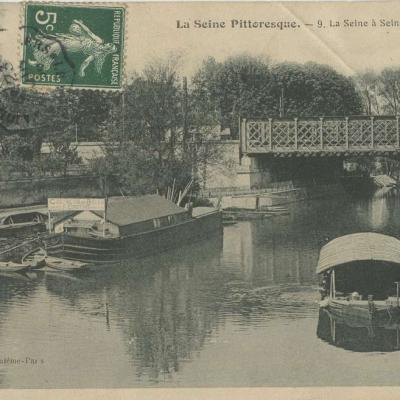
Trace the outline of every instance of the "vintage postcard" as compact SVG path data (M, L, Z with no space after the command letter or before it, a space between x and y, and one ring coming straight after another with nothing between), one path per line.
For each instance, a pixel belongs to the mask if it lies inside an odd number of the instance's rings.
M125 398L368 399L399 398L400 314L400 2L86 2L34 1L0 4L0 398Z

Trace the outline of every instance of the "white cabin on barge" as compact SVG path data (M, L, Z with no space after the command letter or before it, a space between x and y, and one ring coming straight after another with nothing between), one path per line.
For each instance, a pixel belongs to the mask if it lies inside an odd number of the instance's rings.
M177 224L192 218L187 209L181 207L159 195L142 195L144 196L126 197L110 197L107 202L106 212L88 210L73 212L54 222L53 229L55 233L60 233L64 232L73 235L84 237L92 237L101 236L112 238L123 237L152 230L156 228L164 227Z

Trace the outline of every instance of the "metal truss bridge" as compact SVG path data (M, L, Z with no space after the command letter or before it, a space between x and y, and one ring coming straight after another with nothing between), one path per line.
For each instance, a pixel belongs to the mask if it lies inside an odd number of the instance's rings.
M296 118L292 119L241 119L240 124L241 153L249 155L266 154L279 157L302 156L340 156L363 155L381 155L400 154L399 116L359 116L355 117Z

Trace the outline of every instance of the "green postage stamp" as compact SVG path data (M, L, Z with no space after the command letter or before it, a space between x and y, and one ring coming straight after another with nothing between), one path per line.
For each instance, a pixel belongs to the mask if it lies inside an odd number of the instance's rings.
M121 87L123 76L123 64L125 13L125 9L120 6L77 5L64 3L54 4L27 3L24 9L24 26L23 58L21 65L22 83L46 86L57 86L90 87L104 89L117 89Z

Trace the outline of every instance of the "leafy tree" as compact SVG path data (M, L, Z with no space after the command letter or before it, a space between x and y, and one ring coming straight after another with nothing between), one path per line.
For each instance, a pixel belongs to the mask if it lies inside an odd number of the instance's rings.
M205 109L209 110L216 116L223 127L229 127L236 137L239 117L277 117L281 115L286 117L307 116L342 115L360 114L362 110L361 98L352 79L346 77L327 66L314 63L299 64L293 63L281 63L273 65L267 60L245 55L232 57L221 63L217 63L214 59L206 60L193 79L193 92Z
M271 73L268 60L262 58L245 55L229 58L222 63L218 63L212 58L207 59L199 70L195 75L192 82L193 86L193 94L200 104L203 104L203 110L211 111L223 128L228 127L237 136L237 131L239 116L243 116L250 115L255 117L266 115L273 105L274 99L271 95L270 85L271 83Z
M381 86L380 75L371 70L368 70L364 72L358 73L354 76L354 80L359 90L362 100L363 105L364 113L368 115L380 115L383 107L382 100L380 94Z
M80 141L98 139L98 130L106 121L110 119L113 101L115 101L115 95L107 92L89 91L78 91L70 89L58 88L44 96L45 107L41 107L42 111L40 124L46 126L50 120L51 124L46 132L50 132L57 130L73 129L74 137L76 136Z
M12 64L0 55L0 90L3 90L8 88L15 87L15 86L17 79L16 73L14 68Z
M279 89L283 89L284 105L284 116L292 117L299 116L332 116L361 114L362 108L361 98L357 92L354 82L350 79L337 72L332 68L328 66L314 63L299 64L289 63L281 63L273 67L272 72L274 79L273 88L276 98L279 92Z
M148 65L140 75L134 75L130 83L126 88L125 102L126 106L125 119L125 125L128 130L127 137L134 140L138 143L145 143L157 151L161 151L160 143L171 140L175 137L177 128L181 125L182 119L180 103L180 83L176 68L176 61L172 60L165 62L158 62L152 65Z
M112 183L117 181L119 174L119 166L117 160L113 151L112 147L104 146L104 155L93 159L89 160L89 168L96 173L99 179L99 185L101 189L103 196L106 197L110 195L111 193L110 187ZM121 194L123 194L120 182L117 182L117 186L119 187Z
M369 70L365 72L356 74L354 78L362 98L365 113L369 115L379 115L383 113L395 115L400 112L400 67L389 67L384 69L379 73Z
M114 93L90 90L82 91L76 92L78 91L71 90L68 95L72 99L67 103L74 110L71 114L70 122L75 125L77 136L80 141L87 140L98 140L98 131L105 123L111 119L114 105L116 101L117 97Z
M81 161L77 151L77 143L74 143L75 138L67 131L69 130L65 130L61 132L56 132L49 137L49 148L50 146L49 162L59 165L63 175L66 176L67 174L68 167L73 164L77 164Z
M173 57L148 65L141 74L133 74L121 97L116 99L110 120L103 127L103 138L106 143L104 161L97 160L92 167L102 171L103 181L116 180L122 192L134 194L157 191L163 195L174 182L177 191L184 188L190 179L198 174L205 162L215 156L214 146L205 144L215 126L215 120L201 105L186 82L177 73L179 59ZM120 115L119 121L114 115Z
M19 135L15 134L9 134L11 135L4 136L1 142L0 147L0 157L3 159L14 159L27 160L31 159L32 152L33 152L32 148L32 144L24 138Z
M145 68L142 74L137 74L133 76L125 92L124 137L120 137L120 143L125 144L121 154L127 151L136 153L135 160L124 161L130 163L121 167L133 170L132 176L138 178L142 169L144 179L149 181L149 188L157 188L165 191L165 177L168 172L169 165L178 159L177 144L181 140L183 119L181 101L181 86L179 77L177 73L177 59L170 59L165 62L158 62ZM136 184L137 188L143 187L139 178ZM134 155L126 154L121 160L126 157L130 158Z
M384 112L388 114L398 114L400 110L400 67L393 67L391 68L386 68L382 70L379 77L380 83L380 94L382 98L384 105L383 103Z

